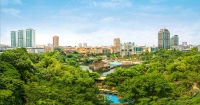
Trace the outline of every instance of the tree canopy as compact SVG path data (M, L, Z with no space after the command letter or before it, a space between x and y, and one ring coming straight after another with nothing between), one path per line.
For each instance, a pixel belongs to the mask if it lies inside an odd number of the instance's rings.
M103 104L102 101L98 99L97 94L99 94L99 91L95 83L95 79L100 76L94 73L90 73L81 69L76 61L77 53L72 53L70 58L70 54L63 54L62 50L56 49L55 51L42 54L36 54L28 53L25 48L19 48L15 50L7 50L3 52L0 56L0 105L94 105Z
M103 82L103 84L110 88L116 88L116 89L122 97L122 101L129 102L133 104L143 105L147 105L151 104L160 105L160 104L167 105L165 104L173 105L194 104L199 104L200 97L199 90L198 86L200 82L200 53L197 52L197 48L193 48L190 52L183 52L176 50L172 50L162 49L158 51L154 52L147 52L138 56L145 62L139 65L133 66L129 68L119 68L115 69L114 73L107 75L107 78Z

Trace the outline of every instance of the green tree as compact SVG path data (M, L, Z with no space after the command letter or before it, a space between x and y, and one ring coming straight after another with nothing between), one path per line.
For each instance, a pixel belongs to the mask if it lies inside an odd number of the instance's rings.
M16 69L10 64L9 63L0 61L0 105L23 105L25 101L24 96L24 88L23 90L24 83L21 79L20 81L20 75Z
M127 80L118 87L117 88L117 89L121 94L123 98L121 99L126 100L130 100L134 103L138 103L142 102L149 103L152 101L156 101L161 98L168 97L170 97L171 96L172 88L170 85L169 81L165 79L162 75L158 74L147 74Z

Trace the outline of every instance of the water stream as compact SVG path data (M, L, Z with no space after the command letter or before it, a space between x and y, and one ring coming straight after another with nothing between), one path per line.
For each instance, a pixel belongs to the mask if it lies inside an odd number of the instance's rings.
M93 71L93 70L88 67L90 66L86 66L82 65L80 67L84 70L89 70L89 72L96 72L100 74L102 76L106 76L106 75L114 72L114 69L107 70L103 71L99 70L101 71Z

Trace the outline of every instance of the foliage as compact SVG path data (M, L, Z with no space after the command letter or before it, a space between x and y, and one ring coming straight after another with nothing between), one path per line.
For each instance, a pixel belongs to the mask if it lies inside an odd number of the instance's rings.
M24 47L16 50L5 50L0 56L0 105L51 105L92 105L107 104L98 98L99 91L95 81L100 75L97 73L91 73L87 71L83 71L79 66L78 61L86 62L97 61L102 60L102 55L98 54L88 54L87 58L76 52L70 53L66 53L60 49L56 49L52 52L47 52L43 54L36 54L28 53ZM180 105L187 104L194 105L200 103L199 85L200 83L200 55L197 51L195 46L190 52L183 52L176 50L168 50L164 49L154 52L149 52L136 56L145 62L139 65L133 66L129 68L116 68L114 72L108 75L102 84L111 89L116 89L122 97L122 102L129 102L138 105L142 104L164 105ZM110 54L108 57L114 56L114 57L119 55ZM92 56L93 60L90 59Z
M24 102L24 93L23 88L24 82L20 79L20 75L16 69L10 64L6 62L0 61L0 105L6 105L15 104L13 105L19 104L23 104Z
M63 54L62 50L56 50L53 52L49 52L42 54L36 54L28 53L25 48L20 48L20 49L4 51L0 56L1 59L0 62L0 105L25 105L23 104L30 105L66 105L94 105L103 104L102 101L97 98L97 94L99 94L99 91L95 83L95 79L99 77L99 75L95 73L90 73L81 69L76 61L78 56L78 53Z
M140 103L142 102L144 97L146 98L145 100L146 102L148 98L148 102L155 101L161 98L168 97L169 97L171 92L172 92L172 89L170 85L168 80L165 79L162 75L156 74L146 74L141 76L135 77L129 80L129 79L123 82L123 84L118 87L117 90L122 93L123 94L121 94L124 99L132 100L135 103ZM133 93L131 94L126 94L128 93Z
M134 104L156 104L160 105L161 104L165 105L166 104L173 105L194 104L198 104L199 94L199 90L198 86L200 83L200 55L197 50L196 46L193 49L187 52L183 52L176 50L172 50L162 49L158 51L154 52L147 52L140 55L137 57L144 61L144 63L139 65L133 66L129 68L123 69L125 68L119 68L115 69L114 73L107 75L107 78L103 82L103 84L110 88L115 87L119 93L123 97L121 101L130 101Z

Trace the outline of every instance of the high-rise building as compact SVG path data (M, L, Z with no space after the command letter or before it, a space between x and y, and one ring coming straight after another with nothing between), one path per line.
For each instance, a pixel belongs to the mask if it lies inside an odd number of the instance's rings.
M59 47L59 36L53 36L53 47Z
M168 29L160 29L160 31L158 33L158 48L161 49L169 49L170 47L170 31L169 33Z
M114 38L114 46L120 46L120 38Z
M179 39L178 35L175 35L171 37L170 42L170 46L178 46L179 44Z
M35 48L35 30L34 30L30 28L31 29L26 29L26 31L22 30L15 31L11 31L11 46L14 47L30 47Z
M17 47L25 47L26 43L26 39L25 32L24 30L18 30L18 46L14 46Z
M16 31L11 31L11 47L18 47L18 32Z
M31 47L35 48L36 47L35 44L35 30L34 30L30 28L28 29L26 29L26 42L25 46L27 47Z
M83 43L83 47L87 47L87 43Z

